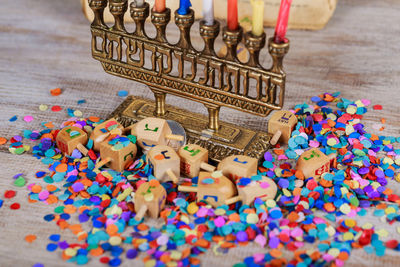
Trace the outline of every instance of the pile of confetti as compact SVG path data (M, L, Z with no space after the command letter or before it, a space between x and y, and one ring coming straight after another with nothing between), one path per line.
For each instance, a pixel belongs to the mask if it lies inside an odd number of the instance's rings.
M400 180L396 170L400 168L400 151L393 146L400 138L378 136L367 132L361 121L371 101L365 100L353 101L339 97L339 93L326 93L311 99L314 103L296 105L292 111L299 119L286 149L278 145L264 155L265 160L259 168L258 175L272 178L278 186L278 194L274 200L263 201L257 198L252 206L243 205L239 203L212 208L204 202L196 202L194 193L178 193L176 185L169 182L162 184L167 192L166 208L160 214L161 219L152 224L149 218L136 222L132 193L143 183L155 179L143 156L121 173L106 169L94 169L99 156L91 150L87 157L79 155L64 158L54 141L59 130L48 128L41 131L26 130L20 135L10 138L9 151L14 154L21 154L30 150L49 170L36 172L36 178L44 181L28 184L22 174L16 175L12 184L18 187L27 186L29 192L28 199L30 203L41 202L54 206L54 212L45 216L44 221L56 223L61 230L68 229L76 235L76 243L69 243L61 238L62 231L49 237L48 251L61 251L63 260L81 265L86 264L90 260L114 266L120 265L121 261L141 257L147 266L163 266L167 265L188 266L200 266L199 255L211 249L217 256L227 254L230 248L247 245L252 242L265 249L265 253L256 253L245 258L235 266L282 266L321 266L329 264L342 267L354 249L361 249L382 257L387 249L400 250L398 240L381 241L389 234L385 229L378 229L369 223L360 226L354 218L365 216L368 209L373 209L374 215L382 217L389 224L400 220L399 209L400 199L387 185L390 179ZM337 154L329 173L325 173L319 181L306 177L295 169L295 161L306 149L318 146L326 155ZM81 118L81 113L69 109L70 119L61 126L73 125L89 131L103 121L97 117ZM137 141L134 136L109 140L116 150L126 143ZM5 199L14 198L16 191L10 189L3 194ZM261 177L242 178L238 184L246 184ZM24 138L38 143L32 148L23 144ZM33 243L37 236L27 233L25 240ZM70 223L72 217L79 219L79 224ZM282 252L283 247L291 253L290 257ZM14 203L9 208L18 209L20 204ZM60 94L62 90L53 90L52 95ZM0 144L6 143L8 139L0 138ZM185 184L196 183L197 177ZM377 105L373 109L383 108Z

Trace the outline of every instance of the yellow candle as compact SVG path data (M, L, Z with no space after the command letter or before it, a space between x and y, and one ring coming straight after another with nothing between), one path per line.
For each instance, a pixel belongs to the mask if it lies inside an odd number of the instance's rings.
M253 8L252 25L252 31L253 35L258 36L262 35L262 34L264 31L263 27L263 23L264 19L263 20L264 12L264 1L262 0L251 0L252 10Z

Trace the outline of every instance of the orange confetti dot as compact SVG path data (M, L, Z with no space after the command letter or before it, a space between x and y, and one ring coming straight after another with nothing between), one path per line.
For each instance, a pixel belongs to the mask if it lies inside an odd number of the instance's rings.
M149 229L149 226L145 224L142 223L137 226L138 230L143 231L145 231Z
M60 95L62 92L63 91L59 88L55 88L55 89L50 90L51 95L56 96Z
M276 258L280 258L282 256L282 252L278 249L273 249L270 251L270 255Z
M100 118L98 117L92 116L91 115L88 119L93 122L99 122L100 120Z
M30 243L34 242L37 238L37 236L32 234L28 235L25 236L25 241L29 243Z
M31 191L34 193L40 193L42 189L43 188L39 185L36 184L31 187Z
M91 249L90 252L91 255L96 257L97 256L101 256L104 252L104 250L100 247L99 247L95 249Z
M118 227L116 226L117 225L111 224L107 226L106 231L109 235L115 235L118 231Z
M68 168L67 164L63 163L60 164L55 168L57 172L66 172Z
M6 138L2 137L0 137L0 145L1 145L5 144L8 140Z
M58 188L54 185L47 185L46 188L48 191L53 192L57 190Z
M157 160L163 160L165 157L161 154L160 154L153 157Z

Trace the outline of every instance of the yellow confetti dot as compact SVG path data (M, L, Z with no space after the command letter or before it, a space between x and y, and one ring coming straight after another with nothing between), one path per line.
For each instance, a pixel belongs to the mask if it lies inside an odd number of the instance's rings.
M226 214L226 211L225 210L221 208L217 208L214 212L215 215L220 216Z
M154 267L156 264L156 260L152 259L145 262L145 267Z
M144 196L144 200L148 202L153 200L154 199L154 195L151 193L146 194Z
M266 202L267 207L272 208L276 206L276 202L272 199L268 199Z
M400 227L397 227L396 229L399 234L400 234Z
M173 252L172 250L170 257L175 260L178 260L182 257L182 253L180 251L174 250Z
M397 182L400 182L400 173L398 173L395 178Z
M336 248L333 248L329 249L327 253L332 256L336 258L340 253L340 250Z
M345 225L350 228L354 228L352 227L356 226L356 221L351 219L346 219L345 221Z
M44 104L40 104L42 105L39 105L39 110L42 111L46 111L48 108L48 106Z
M83 114L82 113L80 110L75 110L73 114L74 114L74 116L78 117L82 117Z
M366 223L361 227L364 229L372 229L373 225L370 223Z
M109 238L109 243L114 246L120 245L122 241L121 237L117 236L113 236Z
M351 210L350 206L346 203L342 205L341 205L339 209L343 214L347 214L351 212Z
M385 209L385 214L391 214L396 212L396 209L393 207L389 207Z
M349 105L346 110L347 113L351 114L355 114L357 112L357 108L355 106Z
M387 237L389 233L388 232L386 229L378 229L380 230L376 230L375 233L376 233L381 237Z
M345 234L344 232L343 239L345 241L353 240L354 238L354 237L353 233L349 232L346 232Z
M71 248L67 248L65 251L65 253L67 256L74 257L77 253L77 249Z
M187 209L188 213L192 215L196 213L198 210L199 209L196 203L195 202L191 202L188 206Z

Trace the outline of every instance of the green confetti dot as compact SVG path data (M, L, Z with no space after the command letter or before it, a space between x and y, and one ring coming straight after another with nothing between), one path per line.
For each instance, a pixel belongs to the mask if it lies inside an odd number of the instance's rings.
M14 181L14 185L18 187L23 187L26 183L25 179L23 177L19 177Z

